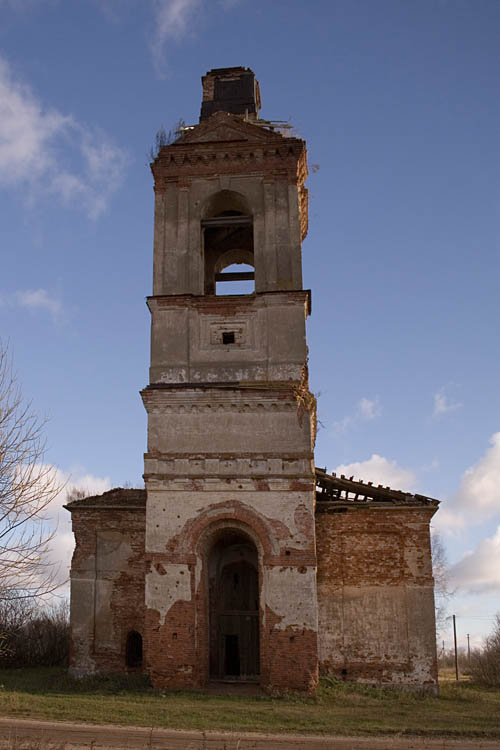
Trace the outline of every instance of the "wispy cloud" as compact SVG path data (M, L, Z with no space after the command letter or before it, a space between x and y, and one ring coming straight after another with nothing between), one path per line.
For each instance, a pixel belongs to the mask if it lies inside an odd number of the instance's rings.
M158 73L163 75L165 64L165 47L170 42L179 43L188 36L194 36L194 31L199 25L199 15L206 8L210 13L231 11L235 6L239 5L240 0L218 0L218 2L205 0L152 0L154 31L150 44L153 62Z
M123 179L126 161L125 152L110 141L104 133L77 122L72 116L63 114L55 109L45 108L28 86L16 79L7 61L0 57L0 187L11 187L27 188L32 201L52 193L65 203L73 203L83 208L91 218L96 218L106 209L110 196L120 185Z
M61 320L63 309L62 301L57 297L48 292L46 289L40 288L35 290L20 290L8 295L0 295L0 304L9 307L19 307L31 310L41 310L49 313L55 323Z
M369 421L374 419L381 415L381 408L378 395L373 401L369 399L364 397L359 401L358 406L358 410L361 417L365 420Z
M169 41L178 42L188 34L194 25L194 15L203 5L202 0L153 0L154 22L155 29L151 43L151 51L156 69L160 72L164 64L164 46Z
M462 403L455 401L445 393L445 388L441 388L438 392L433 395L434 402L433 417L440 417L448 413L453 412L463 407Z
M363 397L361 398L357 404L355 412L353 415L348 415L333 424L333 428L335 432L340 433L344 432L360 423L360 422L371 421L380 416L382 412L379 397L377 396L373 400Z
M29 309L39 309L46 310L50 313L54 320L56 320L60 317L62 310L62 305L60 300L50 296L46 289L42 289L20 291L15 294L19 305Z

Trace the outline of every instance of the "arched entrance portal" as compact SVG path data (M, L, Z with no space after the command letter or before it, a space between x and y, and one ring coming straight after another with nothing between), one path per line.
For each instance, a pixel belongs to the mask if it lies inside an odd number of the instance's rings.
M257 680L259 673L259 599L258 558L256 546L248 537L238 530L225 529L217 535L209 556L209 633L210 675L211 679L246 680Z

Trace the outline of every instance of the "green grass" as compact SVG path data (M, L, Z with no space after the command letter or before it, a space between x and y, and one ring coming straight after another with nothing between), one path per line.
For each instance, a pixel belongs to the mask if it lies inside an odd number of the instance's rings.
M42 669L0 670L0 714L6 716L27 717L47 720L162 727L184 729L362 735L395 733L432 736L500 738L500 691L479 687L470 682L443 683L439 697L366 687L324 679L315 698L305 698L292 695L281 698L267 697L222 696L183 692L163 693L152 690L145 678L138 676L74 680L62 669L46 668Z

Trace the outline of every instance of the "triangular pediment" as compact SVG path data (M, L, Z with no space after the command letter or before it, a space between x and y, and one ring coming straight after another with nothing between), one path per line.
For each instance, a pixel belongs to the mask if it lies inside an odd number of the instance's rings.
M218 112L183 134L175 143L181 145L189 143L197 143L243 141L255 143L265 143L282 141L283 136L266 128L244 120L236 116L223 112Z

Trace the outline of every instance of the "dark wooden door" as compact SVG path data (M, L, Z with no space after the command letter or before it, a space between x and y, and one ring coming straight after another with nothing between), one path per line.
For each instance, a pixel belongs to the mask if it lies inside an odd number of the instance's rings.
M247 561L239 561L228 564L222 568L219 585L217 589L217 616L218 670L221 677L247 679L259 676L259 628L258 605L258 576L256 568Z

